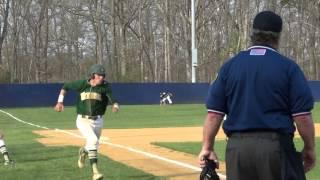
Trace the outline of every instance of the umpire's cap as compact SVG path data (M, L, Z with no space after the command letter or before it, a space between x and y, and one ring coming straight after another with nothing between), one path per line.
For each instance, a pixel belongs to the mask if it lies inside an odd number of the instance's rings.
M282 18L278 15L271 11L262 11L255 16L253 23L253 29L264 31L269 31L279 33L282 31Z
M94 74L105 75L106 72L104 67L102 65L98 64L95 64L91 66L89 70L89 74L90 76Z

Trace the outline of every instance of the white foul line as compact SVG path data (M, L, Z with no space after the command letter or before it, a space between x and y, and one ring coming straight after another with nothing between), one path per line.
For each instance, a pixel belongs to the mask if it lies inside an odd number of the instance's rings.
M37 125L32 123L27 122L20 119L5 111L1 110L0 111L1 112L16 120L17 121L22 123L25 124L36 127L44 129L49 130L49 128L42 126Z
M143 155L150 158L157 159L163 161L183 167L193 170L198 172L201 171L201 168L185 163L170 159L157 155L139 150L134 148L118 144L115 144L101 140L99 141L101 144L105 144L108 145L122 149L124 149L128 151ZM22 123L25 124L43 129L50 130L50 128L49 128L31 123L24 121L20 119L5 111L1 110L0 111L1 112L9 116L17 121ZM83 137L77 134L67 131L55 128L54 130L60 132L70 135L74 137L85 139ZM222 178L226 178L226 176L220 173L217 174Z

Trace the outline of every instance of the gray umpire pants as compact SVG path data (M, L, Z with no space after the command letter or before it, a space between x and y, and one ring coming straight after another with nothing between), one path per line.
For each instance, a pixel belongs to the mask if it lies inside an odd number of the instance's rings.
M246 133L234 133L229 137L226 150L226 171L228 180L300 180L304 180L305 176L303 171L302 160L298 156L293 143L292 137L279 135L278 133L272 132L248 132Z

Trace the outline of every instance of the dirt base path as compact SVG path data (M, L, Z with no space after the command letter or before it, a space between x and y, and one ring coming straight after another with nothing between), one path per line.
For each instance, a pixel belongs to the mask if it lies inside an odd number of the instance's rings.
M180 128L155 128L133 129L107 129L103 130L101 138L101 144L98 152L114 160L152 174L156 176L165 176L172 180L184 180L199 179L199 174L198 161L196 156L185 153L175 151L150 144L153 142L178 142L201 141L202 137L202 127L184 127ZM37 140L40 142L48 146L63 146L68 145L83 146L84 141L77 130L66 130L62 131L46 130L42 130L34 132L41 135L44 137ZM217 139L227 139L221 129L218 134ZM225 168L224 162L220 162L220 173L224 174ZM320 137L320 124L316 124L316 136Z

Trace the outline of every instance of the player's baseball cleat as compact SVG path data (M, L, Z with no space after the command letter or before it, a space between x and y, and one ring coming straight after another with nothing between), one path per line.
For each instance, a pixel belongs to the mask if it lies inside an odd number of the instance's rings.
M91 179L96 180L102 180L103 178L103 174L99 173L94 173L93 176L93 178Z
M5 161L4 164L6 166L10 166L8 165L13 166L14 166L15 162L12 160L7 160L9 161Z
M85 160L87 156L87 153L85 149L84 148L80 148L79 151L79 152L78 167L81 168L83 168L85 165Z

